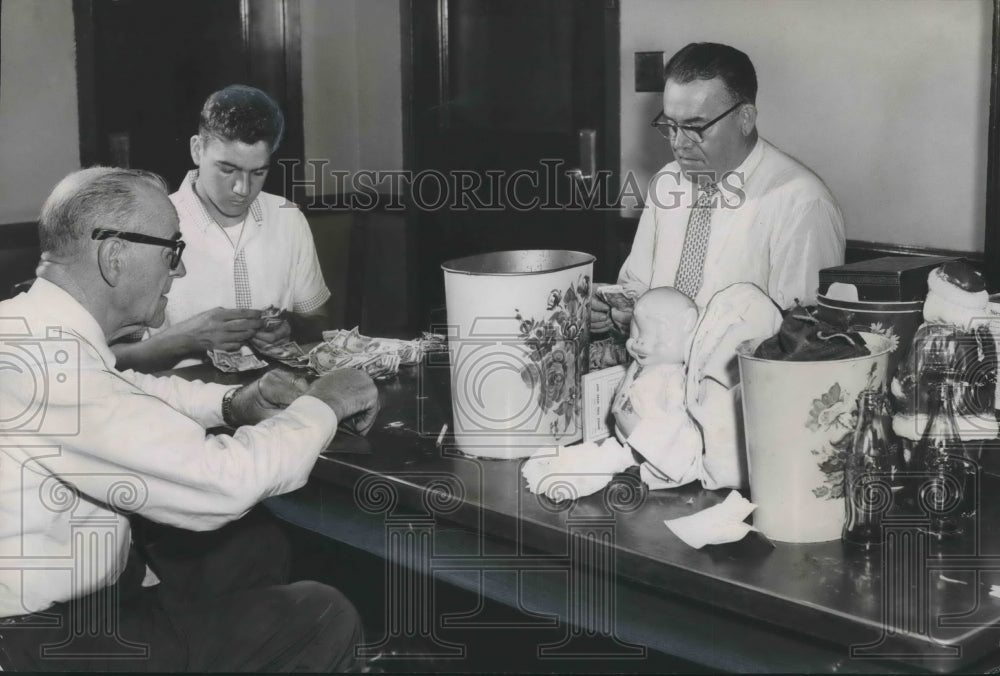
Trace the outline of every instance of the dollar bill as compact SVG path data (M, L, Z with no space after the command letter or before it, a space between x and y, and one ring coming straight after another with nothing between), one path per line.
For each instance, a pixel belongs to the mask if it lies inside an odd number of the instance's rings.
M273 329L280 325L284 320L282 316L282 310L272 305L271 305L261 311L261 317L264 321L264 325L266 329Z
M220 350L209 350L208 355L214 366L221 371L230 373L248 371L263 368L268 366L267 362L263 361L256 356L250 348L244 345L239 351L227 352Z
M384 380L397 376L400 360L398 354L387 352L372 354L365 353L347 352L336 346L325 342L318 345L310 351L307 357L309 367L319 375L341 368L355 368L363 370L375 380Z
M370 355L383 354L394 354L398 356L400 364L410 366L418 363L422 360L424 352L422 340L403 340L391 338L368 337L361 334L356 326L353 330L332 330L323 332L324 343L335 349L346 353Z
M308 366L308 359L306 353L301 346L294 341L288 340L256 349L263 356L278 361L294 368L296 368Z
M628 360L628 355L624 345L613 337L609 337L599 340L594 340L590 342L589 351L589 356L590 370L593 371L621 364L626 364Z
M633 290L627 289L620 285L606 285L595 288L595 295L613 308L618 310L631 312L634 307L636 300L636 294Z

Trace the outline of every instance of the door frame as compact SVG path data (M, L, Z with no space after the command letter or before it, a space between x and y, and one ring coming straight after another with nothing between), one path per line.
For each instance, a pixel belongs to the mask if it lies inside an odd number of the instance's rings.
M279 83L285 97L283 111L286 121L286 131L282 146L283 153L294 159L299 173L304 165L304 118L303 114L300 4L298 0L240 0L241 29L248 82L272 83L271 90ZM80 158L81 167L87 167L99 163L98 109L96 95L96 57L94 5L97 0L73 0L74 27L76 43L76 61ZM296 171L285 171L282 178L286 196L291 197ZM275 70L275 54L282 57L283 67Z
M442 30L442 26L447 26L447 0L437 0L436 26L414 25L414 7L416 3L424 4L430 0L400 0L402 73L402 130L403 168L408 171L419 171L421 158L417 157L415 120L417 110L444 103L444 91L448 83L447 60L439 57L439 73L418 73L414 57L417 41L436 39L439 54L447 54L447 30ZM603 162L597 169L610 172L607 194L618 195L621 170L620 139L621 130L620 111L620 13L619 0L604 0L603 24L604 98L604 129L597 130ZM615 225L619 219L617 210L604 209L605 233L605 254L610 261L617 257L618 246ZM408 209L408 219L414 219L413 209ZM415 246L413 237L408 237L411 246ZM410 227L411 234L416 227Z
M1000 290L1000 0L993 0L991 74L990 83L987 161L985 235L983 261L983 270L992 291Z

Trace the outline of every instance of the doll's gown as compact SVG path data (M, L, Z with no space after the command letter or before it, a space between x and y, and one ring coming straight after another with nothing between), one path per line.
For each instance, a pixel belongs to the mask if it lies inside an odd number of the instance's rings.
M651 489L672 488L698 480L708 489L747 487L748 481L737 349L742 342L766 338L777 332L781 322L781 311L760 288L750 283L736 283L716 293L701 314L690 344L687 363L651 365L641 369L634 362L629 368L612 405L616 421L616 435L622 443L641 454L640 474ZM630 416L635 427L630 435L624 436L618 416Z

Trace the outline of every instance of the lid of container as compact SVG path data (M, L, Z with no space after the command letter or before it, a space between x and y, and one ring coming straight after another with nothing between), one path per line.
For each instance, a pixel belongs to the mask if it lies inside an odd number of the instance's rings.
M916 256L889 256L871 259L822 269L819 274L834 277L862 274L877 277L895 277L899 272L933 268L951 261L962 260L957 256Z
M540 249L536 250L515 250L484 253L446 261L440 266L445 272L474 275L524 275L549 273L593 263L597 259L592 254L567 250Z
M867 312L894 312L905 313L922 312L924 300L910 301L883 301L847 300L830 298L820 293L817 297L818 305L836 309Z

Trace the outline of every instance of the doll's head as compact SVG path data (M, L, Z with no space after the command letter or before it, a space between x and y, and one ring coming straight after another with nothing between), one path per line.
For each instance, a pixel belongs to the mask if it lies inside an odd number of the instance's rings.
M684 294L671 287L658 287L649 290L638 299L634 308L629 337L626 344L627 352L642 366L657 364L678 364L686 361L689 344L698 319L697 305Z

